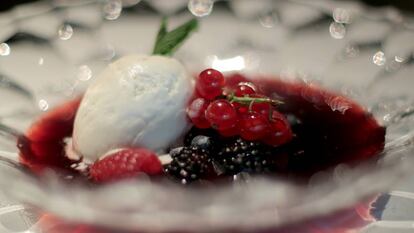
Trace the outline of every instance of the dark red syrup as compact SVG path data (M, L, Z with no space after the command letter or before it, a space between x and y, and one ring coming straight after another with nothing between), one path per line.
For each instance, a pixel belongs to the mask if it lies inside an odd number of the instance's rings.
M296 82L287 82L268 77L260 77L254 81L260 92L272 98L277 98L285 102L277 108L290 119L292 129L295 136L291 142L276 149L277 158L281 173L308 176L318 171L343 163L353 164L373 158L383 150L385 138L385 128L379 125L373 117L355 102L345 97L323 89L319 87ZM21 162L26 165L37 174L47 168L69 172L76 173L71 167L76 161L70 160L65 154L65 138L71 137L73 129L74 119L81 100L80 97L63 104L42 116L30 127L25 136L18 139L18 146L21 152ZM227 85L235 85L241 81L249 81L241 75L235 75L227 78Z
M51 169L67 173L77 173L71 166L78 161L71 160L66 156L65 149L65 139L72 136L74 121L76 113L81 101L81 97L78 97L61 105L41 116L38 120L34 122L24 136L21 136L18 140L17 145L20 151L20 162L25 165L33 171L38 174L46 169Z
M318 171L331 167L340 163L354 164L374 158L383 150L385 138L385 128L379 125L374 118L355 102L344 97L317 87L301 83L291 83L264 77L254 82L261 93L281 100L285 103L277 109L289 118L294 135L293 140L289 143L274 149L280 175L308 176ZM69 159L65 154L65 139L71 137L73 130L74 119L81 100L80 96L61 105L40 117L18 141L18 146L21 153L20 161L35 173L39 175L46 169L52 169L62 174L80 174L71 166L79 162ZM263 232L312 232L316 230L323 232L342 232L365 225L367 222L357 210L359 208L351 208L330 216L313 220L280 229L273 229ZM48 233L88 233L97 232L101 233L113 231L83 224L71 224L57 219L53 217L40 225L46 227ZM249 81L239 75L227 77L227 83L236 85L241 81ZM327 223L335 223L326 231L326 226L320 229L318 227ZM49 223L56 227L50 228ZM364 206L364 211L369 210Z
M279 106L278 110L284 114L290 119L293 132L295 136L291 142L281 147L281 150L286 152L288 157L287 165L284 170L291 174L302 174L307 176L324 169L331 167L340 163L346 163L352 165L374 158L384 149L385 135L386 129L378 124L374 117L362 107L353 101L345 97L323 89L319 87L302 83L294 82L288 82L268 77L261 77L255 83L261 92L270 97L281 99L284 103Z

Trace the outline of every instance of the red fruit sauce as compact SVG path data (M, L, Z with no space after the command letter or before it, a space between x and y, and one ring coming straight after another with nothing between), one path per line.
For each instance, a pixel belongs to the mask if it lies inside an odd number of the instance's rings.
M46 168L58 170L67 173L78 173L70 167L78 161L70 160L65 153L65 144L64 139L72 136L75 116L81 101L81 97L78 97L63 104L57 107L53 110L45 114L35 121L26 133L26 135L19 138L17 144L20 151L20 162L30 168L33 172L38 173L42 172Z
M289 82L280 80L273 77L256 77L254 83L259 93L284 102L277 109L291 119L291 127L295 136L291 142L280 147L281 155L279 160L284 160L281 173L287 173L291 175L308 177L318 171L331 167L340 163L355 164L359 162L374 158L384 149L386 129L378 124L374 117L355 102L345 97L326 90L319 87L298 82ZM235 75L227 78L227 86L235 88L239 82L247 81L242 75Z
M351 100L318 87L296 82L287 82L272 78L261 77L254 79L254 83L257 88L257 92L284 101L277 109L289 117L293 117L295 121L291 126L295 136L291 142L281 147L281 155L279 159L284 160L283 173L306 175L306 176L340 163L347 163L352 164L372 158L383 150L385 138L385 128L379 125L373 117L360 106ZM21 162L27 166L36 173L41 172L45 167L73 173L77 172L70 166L79 161L73 161L65 156L64 139L72 136L74 119L82 97L78 97L61 105L42 116L30 127L25 136L18 139L18 146L21 152ZM227 86L236 87L238 83L249 81L241 75L236 75L226 78Z
M278 110L284 114L294 118L295 122L291 126L295 136L291 142L281 146L280 161L283 174L295 174L308 176L320 170L342 163L352 164L374 158L383 150L385 138L385 128L379 125L373 117L360 106L351 100L315 86L311 86L300 83L292 83L264 77L254 82L258 92L283 101ZM64 139L72 135L75 115L81 101L80 97L65 103L42 116L30 127L25 136L18 139L18 146L21 152L21 162L39 175L46 167L67 173L75 174L78 172L70 167L79 161L72 161L65 156ZM317 219L278 230L273 229L265 232L344 232L350 228L363 226L367 223L365 216L360 214L357 208L351 208L326 218ZM65 223L50 216L42 219L46 222L50 222L57 227L50 228L49 233L95 233L114 232L109 230L101 229L86 225ZM248 80L239 75L227 77L227 85L236 87L239 82ZM326 231L325 223L337 225ZM369 209L364 207L365 212Z

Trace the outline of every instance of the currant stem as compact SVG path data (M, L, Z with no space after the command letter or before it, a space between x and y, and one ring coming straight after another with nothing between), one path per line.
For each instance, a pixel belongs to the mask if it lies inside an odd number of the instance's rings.
M250 105L253 103L269 103L273 105L277 105L282 104L284 103L281 101L268 98L261 98L245 96L243 97L238 97L233 94L231 94L227 97L230 102L234 102L246 105Z

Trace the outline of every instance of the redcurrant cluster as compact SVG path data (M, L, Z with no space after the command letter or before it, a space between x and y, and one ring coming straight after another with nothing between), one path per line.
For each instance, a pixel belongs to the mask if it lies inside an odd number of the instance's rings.
M196 84L196 98L188 105L187 113L193 124L198 128L205 129L210 127L216 130L223 136L227 137L239 135L245 140L254 141L261 141L269 145L276 146L284 144L292 139L292 133L289 124L285 117L275 109L275 105L282 103L259 93L255 85L249 82L239 82L235 88L227 87L223 74L217 70L211 69L206 69L199 74Z

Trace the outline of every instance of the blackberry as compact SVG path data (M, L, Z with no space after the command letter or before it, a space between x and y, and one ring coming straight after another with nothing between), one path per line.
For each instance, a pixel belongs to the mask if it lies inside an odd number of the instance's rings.
M240 172L257 173L264 173L274 171L275 167L273 163L272 154L272 148L266 145L259 142L247 141L241 138L237 138L230 141L224 142L221 148L218 152L214 157L215 162L219 164L226 175L232 175L236 174Z
M185 135L184 140L184 145L187 146L191 146L192 143L194 138L198 136L206 136L210 138L211 140L209 141L213 144L215 143L213 142L219 138L218 132L213 129L209 128L210 129L201 129L194 127Z
M202 149L204 149L208 151L212 151L210 150L213 149L214 145L214 142L212 138L207 136L202 135L198 135L192 139L191 146L196 147Z
M172 160L170 164L165 167L165 172L171 176L171 177L180 181L184 184L190 183L199 179L207 178L211 173L212 169L212 162L206 150L197 147L191 146L193 147L184 147L178 152L171 154Z

